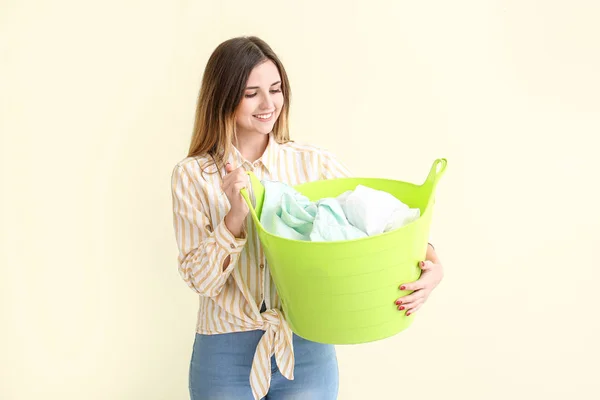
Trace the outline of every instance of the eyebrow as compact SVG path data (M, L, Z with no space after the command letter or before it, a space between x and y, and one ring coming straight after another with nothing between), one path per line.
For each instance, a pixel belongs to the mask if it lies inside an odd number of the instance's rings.
M253 89L259 89L259 87L257 86L253 86L251 87L246 87L246 90ZM273 86L281 83L281 81L278 81L274 83L269 86Z

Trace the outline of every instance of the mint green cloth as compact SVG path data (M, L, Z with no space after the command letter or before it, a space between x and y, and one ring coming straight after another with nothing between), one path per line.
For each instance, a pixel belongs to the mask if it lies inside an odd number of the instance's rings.
M338 200L334 198L328 198L313 202L285 183L265 180L261 182L265 188L265 196L260 221L266 230L272 234L291 239L307 241L329 241L346 240L366 237L367 234L349 223Z

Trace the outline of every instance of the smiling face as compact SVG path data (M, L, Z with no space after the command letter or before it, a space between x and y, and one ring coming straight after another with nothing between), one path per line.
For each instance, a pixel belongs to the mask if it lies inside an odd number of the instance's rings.
M281 87L281 78L276 65L270 60L268 60L256 66L250 73L242 99L235 112L236 125L237 137L260 134L265 135L271 132L282 110L284 103L284 99Z

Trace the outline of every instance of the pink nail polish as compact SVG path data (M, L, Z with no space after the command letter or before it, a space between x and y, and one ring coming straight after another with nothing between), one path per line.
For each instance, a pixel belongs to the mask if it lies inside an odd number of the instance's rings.
M405 286L403 284L400 288L400 290L405 290Z
M403 310L406 308L404 306L400 306L399 309L399 310Z
M408 316L412 314L409 312L406 313L407 317Z

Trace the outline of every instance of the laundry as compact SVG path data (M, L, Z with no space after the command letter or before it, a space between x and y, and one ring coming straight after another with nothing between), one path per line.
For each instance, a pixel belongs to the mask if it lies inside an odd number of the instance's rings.
M341 204L334 198L326 198L317 202L313 202L283 182L263 181L262 183L265 189L265 196L260 221L268 232L291 239L309 241L327 241L346 240L367 237L366 233L351 225L344 214Z
M359 185L353 190L348 191L337 197L326 198L313 202L303 195L285 183L266 180L262 182L265 190L264 201L260 221L266 230L272 234L291 239L307 241L332 241L356 239L375 235L399 228L419 218L421 211L417 208L411 208L390 194L386 192Z
M382 233L399 228L419 218L420 214L420 209L416 208L411 208L392 195L384 191L373 189L359 184L354 191L348 191L344 193L336 198L341 205L346 217L351 224L370 236Z

